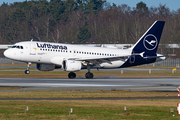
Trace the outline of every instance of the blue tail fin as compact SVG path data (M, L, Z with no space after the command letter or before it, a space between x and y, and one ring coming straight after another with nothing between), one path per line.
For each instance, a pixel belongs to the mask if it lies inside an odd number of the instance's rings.
M153 24L144 34L132 48L129 49L132 49L132 53L143 53L141 52L150 53L152 54L156 53L160 40L163 29L165 22L163 21L155 21Z

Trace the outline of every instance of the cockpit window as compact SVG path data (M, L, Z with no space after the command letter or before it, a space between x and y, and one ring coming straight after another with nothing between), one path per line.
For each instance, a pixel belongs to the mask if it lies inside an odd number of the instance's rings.
M23 49L23 46L18 46L14 45L13 47L12 45L12 48Z

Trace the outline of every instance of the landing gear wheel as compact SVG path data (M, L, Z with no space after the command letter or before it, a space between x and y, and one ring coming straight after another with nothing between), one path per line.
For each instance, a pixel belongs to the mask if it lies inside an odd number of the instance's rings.
M29 74L31 72L29 70L25 70L25 74Z
M29 69L31 65L31 62L28 62L27 65L27 70L25 70L25 74L29 74L30 73Z
M74 72L70 72L68 75L69 78L72 79L76 78L76 74Z
M94 77L93 73L89 72L88 71L85 75L86 78L88 79L92 79Z

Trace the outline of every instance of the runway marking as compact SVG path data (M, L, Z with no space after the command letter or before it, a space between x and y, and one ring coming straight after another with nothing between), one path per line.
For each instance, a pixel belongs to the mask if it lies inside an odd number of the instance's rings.
M43 84L46 85L51 85L56 86L54 85L61 86L86 86L84 87L93 86L99 87L112 86L134 86L132 85L104 85L90 84L61 84L57 83L59 84Z
M119 86L117 87L121 86L121 87L125 86L129 87L127 86L135 86L133 85L102 85L98 84L100 85L96 84L70 84L56 83L58 84L54 83L53 84L51 83L12 83L14 84L9 83L8 86L50 86L48 87L57 86L66 86L64 87L72 86L70 87L75 86L90 87L110 87ZM0 87L1 86L7 86L7 83L1 83Z

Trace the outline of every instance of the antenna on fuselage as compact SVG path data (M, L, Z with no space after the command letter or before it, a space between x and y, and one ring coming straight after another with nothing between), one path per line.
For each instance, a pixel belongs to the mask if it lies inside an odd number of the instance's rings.
M33 40L34 39L31 39L31 43Z

